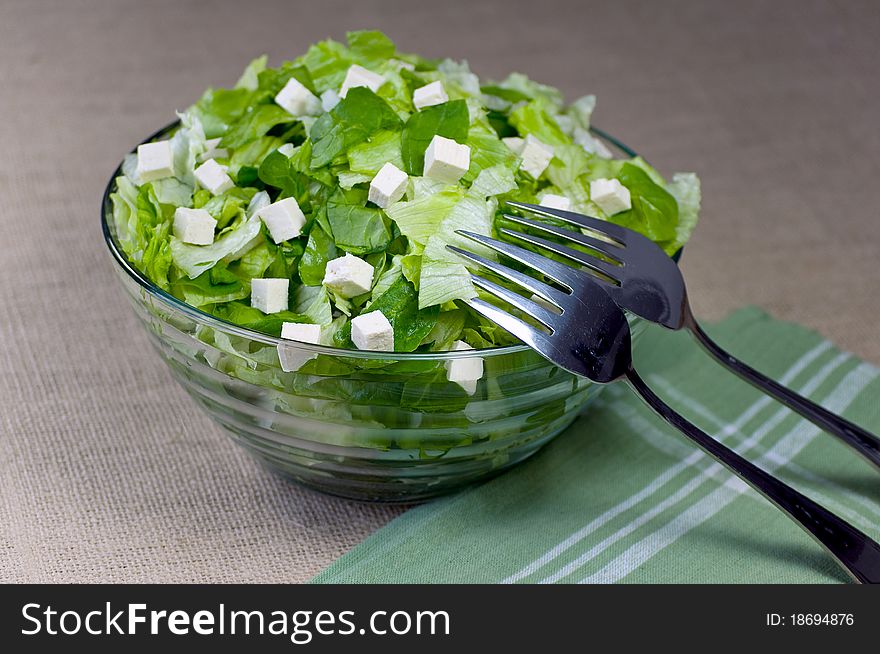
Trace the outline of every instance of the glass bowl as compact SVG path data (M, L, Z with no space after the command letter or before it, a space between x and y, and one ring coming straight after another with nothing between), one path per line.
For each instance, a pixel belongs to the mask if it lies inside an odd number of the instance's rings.
M352 499L382 502L413 502L433 497L490 477L527 458L562 431L597 397L602 387L560 369L522 345L472 351L386 354L355 351L284 341L228 323L188 305L154 285L126 258L117 239L110 198L118 168L104 193L101 226L120 281L137 317L174 377L199 406L253 456L273 470L314 489ZM482 358L485 372L472 395L446 378L446 361L469 358ZM598 135L631 156L634 152L597 130ZM146 142L174 130L176 122L153 135ZM286 369L299 366L295 372L284 372L280 359L287 361ZM634 324L634 343L642 329Z

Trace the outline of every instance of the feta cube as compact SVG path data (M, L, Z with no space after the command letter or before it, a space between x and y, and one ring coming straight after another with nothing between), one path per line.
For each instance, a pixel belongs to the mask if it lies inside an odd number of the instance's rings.
M412 98L414 106L418 110L426 107L446 103L449 99L441 81L435 81L415 90Z
M173 224L173 232L176 237L185 243L196 245L210 245L214 239L214 232L217 222L208 211L201 209L194 209L179 207L174 211Z
M194 170L194 175L199 184L204 188L208 190L215 196L220 195L234 187L234 183L227 173L226 168L218 163L213 158L206 161Z
M356 347L361 350L384 351L390 352L394 350L394 333L392 325L383 313L377 310L357 316L351 320L351 338Z
M340 100L339 94L334 90L330 89L322 93L320 97L321 104L324 111L328 112L338 104Z
M279 152L289 158L294 154L297 148L293 143L286 143L278 148L278 152Z
M282 370L286 372L294 372L298 370L308 361L316 357L318 354L289 344L279 343L276 348ZM321 326L314 324L283 322L281 333L281 339L317 344L320 340Z
M547 167L552 159L554 152L553 147L542 142L532 135L528 135L524 140L522 149L520 153L522 160L520 168L534 178L538 179Z
M470 147L452 140L435 134L425 153L424 164L424 176L448 183L456 183L468 169L470 164Z
M251 306L266 314L270 314L288 310L289 279L283 278L256 278L251 280Z
M206 149L199 157L199 161L202 162L212 158L214 159L229 158L230 154L228 149L218 147L221 141L221 137L216 137L218 138L207 139L205 143Z
M372 72L361 66L355 64L350 67L347 72L339 92L340 98L345 98L349 89L357 87L366 87L375 93L386 81L382 75Z
M407 187L408 175L388 161L379 171L370 183L368 200L384 209L396 202L402 197Z
M273 241L277 244L299 236L306 220L295 198L286 198L258 210L258 215L266 226Z
M521 153L525 143L523 138L517 137L506 137L501 139L504 144L510 149L514 152L519 155Z
M446 361L445 366L447 373L447 379L451 382L457 383L468 395L473 395L476 391L478 381L483 377L483 359L476 357L467 357L469 358L451 359ZM451 350L456 351L472 350L473 348L463 341L458 340L453 343Z
M631 196L629 191L618 179L597 179L590 182L590 199L608 216L613 215L631 209Z
M371 289L374 270L373 266L361 259L347 252L343 257L332 260L327 263L323 283L326 287L344 298L351 298L367 292Z
M173 153L170 142L166 140L157 142L138 145L136 173L143 183L174 176L173 161Z
M316 115L320 114L322 110L322 106L321 102L314 94L295 78L291 77L285 85L276 95L274 99L275 103L291 114L298 117L310 115Z
M548 193L542 196L539 201L540 206L566 211L570 211L572 207L572 203L570 199L564 196Z

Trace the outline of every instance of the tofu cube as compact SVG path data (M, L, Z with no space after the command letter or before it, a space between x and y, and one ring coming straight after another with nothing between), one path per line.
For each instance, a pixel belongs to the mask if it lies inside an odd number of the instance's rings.
M396 202L402 197L407 187L408 175L388 161L379 171L370 183L368 200L384 209Z
M375 93L386 81L382 75L372 72L361 66L355 64L350 67L347 72L339 92L340 98L345 98L349 89L357 87L366 87Z
M227 149L218 147L221 141L221 137L207 139L205 143L206 149L199 157L199 161L202 162L212 158L214 159L229 158L230 154Z
M334 108L340 101L340 95L334 90L330 89L322 93L320 97L321 104L324 111L328 112Z
M572 207L572 203L570 199L564 196L548 193L540 198L539 202L540 206L566 211L570 211Z
M199 184L216 196L224 193L234 187L234 183L227 173L226 168L218 163L215 159L211 158L206 161L194 170L194 176Z
M273 241L277 244L299 236L306 220L295 198L285 198L259 210L258 215L266 226Z
M389 352L394 351L394 333L392 325L383 313L377 310L353 318L351 322L351 338L356 347L361 350L384 351Z
M520 168L537 180L546 169L553 157L554 153L553 147L542 142L533 136L529 134L524 140L522 149L520 153L522 160Z
M470 147L452 140L435 134L425 153L424 164L424 176L451 184L457 182L468 169L470 164Z
M451 359L446 361L445 366L447 373L447 379L451 382L457 383L468 395L472 395L476 392L478 381L483 377L483 359L476 357L467 357L469 358ZM451 351L457 351L472 350L473 348L463 341L458 340L453 343Z
M525 143L524 139L517 137L506 137L501 139L504 144L510 149L514 152L519 155L521 153Z
M322 110L322 103L314 94L295 78L291 77L285 85L276 95L274 99L276 103L288 112L297 117L320 114Z
M256 278L251 280L251 306L267 314L277 313L288 309L289 278Z
M415 90L412 98L415 108L419 110L425 107L446 103L449 99L441 81L435 81Z
M214 231L218 222L205 209L193 209L180 207L175 209L173 220L173 232L176 237L185 243L196 245L210 245L214 239Z
M631 196L629 191L618 179L599 179L591 181L590 186L590 198L605 214L609 216L631 209Z
M298 370L308 361L316 357L317 353L311 352L289 344L280 343L276 346L281 368L286 372L294 372ZM317 344L320 342L321 326L313 324L283 322L281 333L281 339Z
M371 290L374 271L373 266L356 256L347 253L342 257L332 260L327 263L323 280L324 286L345 298L351 298L366 293Z
M167 140L139 145L137 151L137 163L136 172L141 181L145 183L168 177L174 176L173 161L173 153L170 142Z

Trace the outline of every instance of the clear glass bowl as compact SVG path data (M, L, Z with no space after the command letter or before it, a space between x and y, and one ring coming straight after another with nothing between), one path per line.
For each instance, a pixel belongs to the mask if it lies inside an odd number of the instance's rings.
M191 397L246 450L272 469L302 484L332 494L365 501L408 502L423 500L490 477L527 458L562 431L595 399L602 387L564 371L523 346L459 352L377 354L283 341L227 323L180 301L153 284L130 263L117 241L109 196L116 186L111 178L103 199L101 226L119 278L135 313L175 378ZM482 358L485 372L472 396L446 378L445 363L451 359ZM280 366L278 346L284 356L306 362L295 372L285 372ZM633 152L602 133L598 134L629 155ZM172 124L151 137L148 141L175 128Z

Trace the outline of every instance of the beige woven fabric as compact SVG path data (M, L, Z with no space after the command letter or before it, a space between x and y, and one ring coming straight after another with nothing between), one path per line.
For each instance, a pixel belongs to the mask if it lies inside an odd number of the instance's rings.
M177 389L137 328L111 270L98 227L98 205L105 182L123 152L195 99L204 86L232 83L247 60L265 51L277 62L325 36L341 37L346 29L375 26L388 31L402 47L429 55L466 57L480 74L493 77L518 69L569 92L595 92L601 98L595 122L637 147L663 171L696 170L704 181L704 213L684 261L695 309L708 319L753 302L781 317L811 325L844 347L880 363L880 342L876 331L880 203L880 131L877 126L880 14L877 3L612 2L441 2L424 9L414 2L109 2L6 0L0 5L0 418L0 581L304 581L401 510L335 500L282 482L253 463Z

